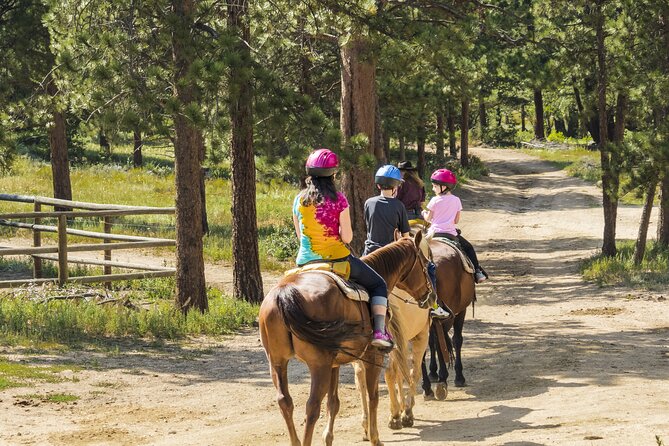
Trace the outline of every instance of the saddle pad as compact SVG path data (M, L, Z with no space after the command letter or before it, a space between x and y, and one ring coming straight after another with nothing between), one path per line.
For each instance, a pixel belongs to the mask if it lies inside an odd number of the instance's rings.
M445 237L433 237L432 239L441 243L446 244L454 248L461 258L464 270L469 273L474 274L474 269L473 264L467 255L463 252L458 243L452 240Z
M309 263L300 267L291 269L285 272L284 275L290 275L308 271L327 271L342 277L346 280L348 280L350 275L350 263L346 260L342 261L334 262L319 262Z
M285 275L296 274L303 272L310 272L324 274L332 278L345 296L352 300L363 302L369 302L369 295L364 288L356 284L346 280L337 274L328 270L318 269L313 269L305 270L302 268L296 268L286 272Z

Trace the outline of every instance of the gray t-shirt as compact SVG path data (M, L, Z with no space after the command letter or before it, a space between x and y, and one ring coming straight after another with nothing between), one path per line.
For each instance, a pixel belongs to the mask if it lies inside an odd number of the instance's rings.
M394 232L396 228L402 233L406 233L410 231L406 209L402 202L395 198L387 198L380 195L368 199L365 203L364 212L367 229L367 238L363 255L369 254L377 249L394 241Z

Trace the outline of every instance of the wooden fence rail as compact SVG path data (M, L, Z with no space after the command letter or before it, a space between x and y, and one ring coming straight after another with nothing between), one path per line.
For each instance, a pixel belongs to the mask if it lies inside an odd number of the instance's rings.
M48 197L0 194L0 200L33 204L34 212L17 212L0 214L0 225L33 230L33 247L9 248L0 248L0 256L19 255L31 255L34 261L33 280L0 280L0 288L14 287L31 283L58 282L61 286L68 282L86 283L97 282L105 282L106 286L110 286L112 281L172 276L176 273L174 268L150 266L139 264L112 261L112 249L131 249L168 246L175 246L175 240L169 239L119 234L112 234L112 218L133 215L174 214L175 209L171 207L162 208L156 207L132 206L92 203L55 199ZM98 217L103 219L103 232L87 231L67 227L68 221L83 217ZM101 275L69 277L68 263L95 265L103 266L105 272ZM58 265L58 278L42 278L42 260L56 261ZM103 250L103 260L79 259L69 258L69 252L86 252ZM68 245L68 234L89 238L102 239L102 243ZM58 246L42 246L41 232L58 233ZM127 269L137 269L145 271L117 274L112 274L112 267ZM42 205L71 209L85 209L84 211L62 210L43 212ZM58 218L57 226L41 225L42 218ZM33 219L34 223L13 222L8 219Z

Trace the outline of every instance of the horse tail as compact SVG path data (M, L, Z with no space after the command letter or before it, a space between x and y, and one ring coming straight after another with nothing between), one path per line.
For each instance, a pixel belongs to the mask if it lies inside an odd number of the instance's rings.
M408 342L403 331L401 329L401 325L398 317L394 316L400 313L399 307L397 305L393 300L389 299L388 303L391 315L388 326L388 329L394 340L396 347L390 353L394 358L399 367L401 373L406 382L411 382L411 372L408 363Z
M306 315L304 307L305 300L298 288L291 284L286 284L276 293L276 302L283 319L290 332L298 338L315 346L333 352L340 350L342 343L350 339L360 336L361 324L344 320L326 321L313 320Z

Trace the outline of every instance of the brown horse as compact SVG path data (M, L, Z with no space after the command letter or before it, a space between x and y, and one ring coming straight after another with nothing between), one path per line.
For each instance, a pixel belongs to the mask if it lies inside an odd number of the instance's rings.
M266 296L260 308L259 325L262 342L269 362L272 379L277 391L277 401L288 428L291 445L311 445L315 424L319 417L323 397L328 394L327 406L328 422L323 435L324 443L332 445L334 420L339 410L338 384L340 365L360 360L365 364L370 413L368 430L370 442L375 446L381 445L378 435L377 417L378 401L378 382L384 355L378 350L370 346L372 332L368 304L347 299L330 276L314 272L285 276ZM420 251L419 247L422 236L413 239L405 238L395 242L365 257L364 261L383 277L389 289L396 287L411 292L426 303L432 290L427 270L427 260ZM302 443L298 437L293 419L293 402L288 390L287 362L295 356L308 366L311 378L310 394L306 406L306 417Z
M448 340L448 332L452 326L454 331L453 342L455 349L455 387L465 387L465 379L462 372L461 349L463 341L462 332L467 308L476 298L474 278L472 274L465 271L460 254L450 245L431 239L430 246L436 267L437 281L437 296L452 310L455 317L447 321L443 325L446 339ZM447 387L446 380L449 374L442 357L440 361L441 371L437 385L436 394L438 399L445 399L447 395ZM423 386L424 394L428 397L432 395L430 382L425 365L423 363ZM436 330L442 327L441 323L434 323L432 329ZM434 351L431 356L434 358Z

